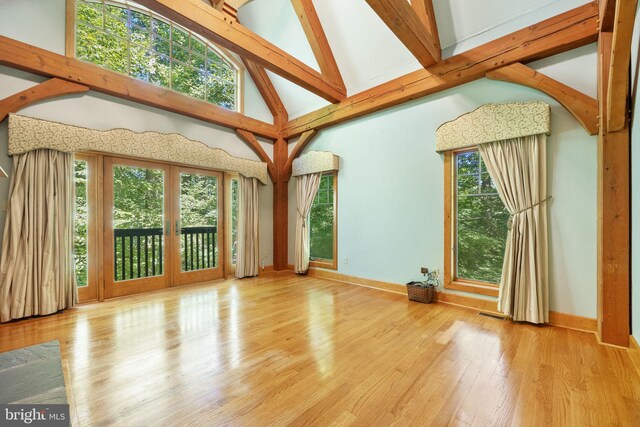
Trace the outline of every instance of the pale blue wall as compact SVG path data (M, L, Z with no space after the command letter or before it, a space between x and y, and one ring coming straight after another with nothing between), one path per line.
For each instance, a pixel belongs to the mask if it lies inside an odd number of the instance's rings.
M419 276L420 266L443 269L443 157L435 152L434 134L439 125L488 102L541 100L550 103L552 110L552 133L548 141L548 165L549 193L554 197L549 205L551 310L596 318L596 227L596 178L597 154L596 137L590 136L565 109L552 99L536 91L516 85L483 79L433 96L321 131L306 150L330 150L341 157L341 169L338 176L338 238L339 272L349 275L397 283L404 283ZM532 65L556 78L572 76L568 82L595 97L595 44ZM295 205L291 198L290 239L294 233ZM290 194L294 195L292 183Z
M138 131L155 131L181 134L189 138L201 141L212 147L221 148L235 156L258 160L254 152L236 136L232 130L161 110L94 92L88 94L68 96L36 104L19 112L24 115L98 129L126 128ZM64 55L65 13L65 0L0 0L0 35L16 39ZM268 265L272 264L272 185L261 186L260 199L260 258ZM0 66L0 100L46 79L41 77ZM247 115L269 122L273 119L248 75L245 87L245 111ZM0 164L7 172L11 173L11 160L7 155L7 120L0 124ZM7 201L9 180L1 179L0 184L0 207ZM6 213L0 208L0 244ZM272 144L262 144L268 154L272 154Z
M640 16L636 16L635 27L632 40L632 84L635 89L635 98L633 104L633 119L631 131L632 169L632 244L631 252L632 260L632 296L632 333L636 340L640 342L640 98L638 95L638 82L640 78Z

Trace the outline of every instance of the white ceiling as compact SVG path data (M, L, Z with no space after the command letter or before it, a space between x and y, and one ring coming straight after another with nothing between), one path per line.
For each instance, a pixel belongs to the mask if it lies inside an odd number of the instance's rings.
M356 93L422 67L372 10L364 0L315 0L314 4L350 95ZM439 32L445 56L458 53L588 2L588 0L433 0ZM239 18L242 24L313 68L318 69L317 64L292 6L290 0L255 0L242 7L239 12ZM271 73L273 82L289 111L290 117L295 117L328 104L324 100Z

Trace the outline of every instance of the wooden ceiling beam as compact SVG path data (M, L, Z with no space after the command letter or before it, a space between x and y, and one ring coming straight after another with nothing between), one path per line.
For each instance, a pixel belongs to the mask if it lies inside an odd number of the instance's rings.
M407 0L366 0L369 5L398 38L424 67L427 68L441 60L441 52L439 44L429 32L427 32L423 23Z
M284 124L288 119L288 113L281 99L264 68L249 60L243 58L243 62L251 78L255 84L269 110L278 124Z
M277 172L275 166L273 162L268 155L264 150L257 139L254 134L248 131L240 129L237 129L236 132L237 136L245 142L257 155L261 161L267 163L268 173L273 183L277 181Z
M284 169L282 173L284 180L288 182L291 176L292 170L292 163L317 134L319 132L316 130L309 130L302 134L294 147L285 164Z
M283 130L283 138L290 138L311 129L321 129L451 88L482 78L490 71L517 62L528 62L564 52L596 41L598 36L598 6L596 2L592 2L538 23L440 62L427 69L416 71L349 97L337 104L325 107L290 121Z
M55 77L87 86L93 90L179 114L233 129L243 129L264 137L276 139L280 130L272 124L247 117L242 114L202 101L181 94L125 75L107 70L101 67L61 55L2 36L0 36L0 64L9 67L48 77Z
M346 94L346 87L337 64L314 6L312 0L291 0L291 1L311 47L322 74L326 76L339 85L339 86Z
M612 32L613 30L615 20L616 0L600 0L599 3L600 25L602 32Z
M437 47L441 50L440 42L436 19L432 0L412 0L411 5L414 11L422 23L427 32L431 35Z
M57 78L53 78L20 92L6 98L0 100L0 123L11 113L15 113L33 103L65 95L83 93L89 91L89 87L79 84L63 80Z
M516 63L511 65L494 70L487 73L486 77L490 79L503 81L523 85L538 90L550 96L556 100L570 112L590 135L598 135L598 101L588 96L521 63Z
M264 67L325 99L333 103L345 98L346 93L340 86L271 43L259 36L229 17L199 0L137 0L138 3L225 48Z
M629 83L629 69L631 54L631 44L637 5L637 0L620 0L616 2L615 15L608 81L607 124L607 132L613 132L621 130L625 127L628 120Z

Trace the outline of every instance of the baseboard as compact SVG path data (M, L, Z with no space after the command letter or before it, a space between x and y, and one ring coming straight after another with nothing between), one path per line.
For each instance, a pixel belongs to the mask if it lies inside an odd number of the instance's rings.
M634 366L640 376L640 344L636 341L635 337L631 335L630 338L630 344L628 352Z
M313 277L317 277L341 282L407 295L406 285L346 275L335 271L313 268L309 268L307 275ZM497 311L497 306L495 301L477 298L470 296L437 291L436 296L437 301L442 303L449 304L480 311L503 316L503 314ZM549 317L549 324L554 326L591 333L595 333L597 329L597 323L596 319L569 314L551 311Z
M313 277L317 277L356 285L378 289L400 294L407 294L406 286L398 284L369 279L346 275L335 271L314 268L310 268L307 273L308 276Z
M571 314L550 311L549 316L549 324L566 328L592 333L596 333L597 329L597 320L593 318L584 317Z

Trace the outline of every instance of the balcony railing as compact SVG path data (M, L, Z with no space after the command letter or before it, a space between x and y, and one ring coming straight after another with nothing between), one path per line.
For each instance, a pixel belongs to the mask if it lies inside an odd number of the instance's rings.
M164 270L164 233L162 228L138 228L136 229L114 229L114 277L116 281L128 280L162 275ZM217 263L216 249L217 227L211 226L181 227L181 262L183 272L216 267Z

